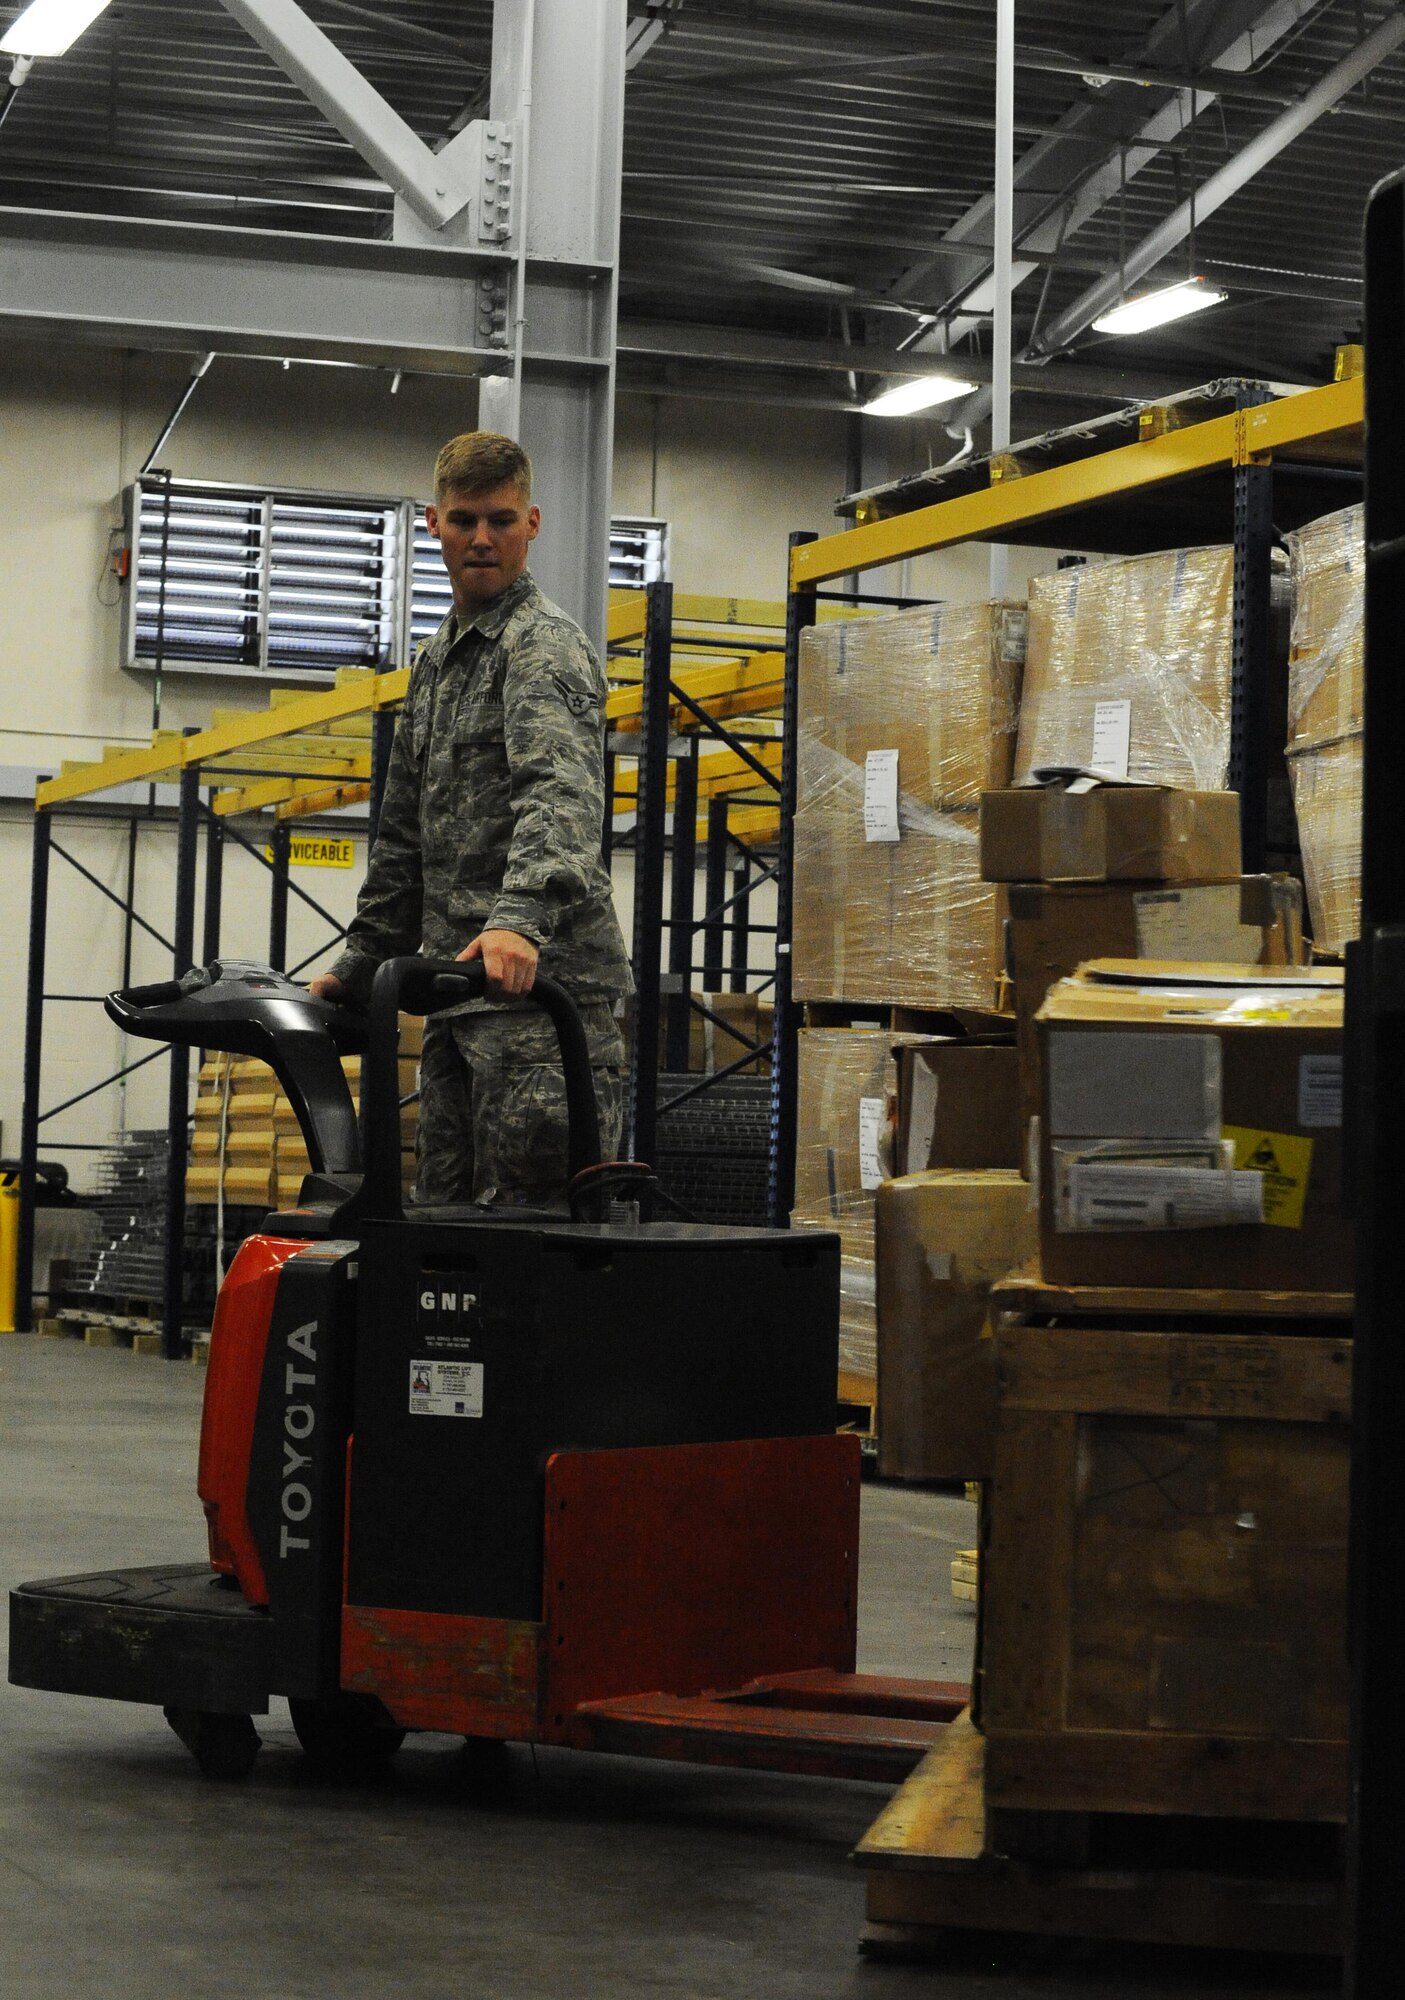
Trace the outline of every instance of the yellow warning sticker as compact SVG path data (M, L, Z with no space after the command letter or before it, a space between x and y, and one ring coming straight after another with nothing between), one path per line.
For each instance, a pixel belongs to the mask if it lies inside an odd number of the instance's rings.
M1313 1140L1300 1136L1226 1125L1223 1129L1224 1137L1233 1144L1235 1169L1261 1172L1263 1176L1264 1223L1273 1226L1296 1229L1301 1227L1313 1149Z
M322 837L295 837L290 840L290 861L293 866L316 867L349 868L353 866L355 849L353 840ZM274 857L272 846L266 846L264 850L265 859L272 863Z

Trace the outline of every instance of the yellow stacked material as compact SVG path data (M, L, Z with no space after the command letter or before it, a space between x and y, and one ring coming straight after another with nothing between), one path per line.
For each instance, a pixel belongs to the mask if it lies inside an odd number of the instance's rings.
M1014 782L1026 784L1039 768L1086 768L1146 783L1203 791L1224 790L1228 777L1231 696L1233 559L1228 546L1175 551L1081 566L1036 577L1030 584L1028 644Z
M918 1005L989 1005L998 965L997 893L979 879L978 811L981 792L1009 783L1018 716L1025 636L1024 607L998 602L963 606L933 606L887 618L816 627L803 637L799 675L798 798L794 832L793 990L797 998Z
M840 1371L876 1382L877 1350L874 1226L876 1190L890 1170L890 1129L896 1081L889 1030L808 1030L798 1036L797 1131L794 1225L837 1230L841 1238Z
M1364 530L1362 509L1358 505L1326 517L1289 536L1293 603L1288 706L1288 763L1296 809L1314 942L1321 948L1339 953L1360 931L1362 727L1364 688Z
M188 1202L216 1202L221 1192L220 1158L224 1159L223 1198L229 1204L287 1207L298 1200L303 1178L312 1169L293 1106L283 1094L271 1067L256 1059L216 1056L200 1068L186 1194ZM417 1091L420 1021L402 1016L398 1083L402 1098ZM402 1107L401 1134L405 1185L413 1184L417 1104ZM359 1106L361 1058L342 1059L354 1102Z

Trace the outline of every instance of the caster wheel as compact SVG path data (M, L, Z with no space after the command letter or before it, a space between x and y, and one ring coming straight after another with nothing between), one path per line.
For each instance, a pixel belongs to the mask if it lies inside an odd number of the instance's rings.
M307 1759L321 1777L339 1781L363 1780L383 1774L402 1745L407 1731L390 1723L380 1703L369 1697L343 1693L322 1700L289 1697L289 1707L295 1733Z
M251 1718L245 1714L229 1714L168 1707L163 1710L166 1721L194 1757L203 1775L216 1780L242 1780L250 1774L262 1745Z

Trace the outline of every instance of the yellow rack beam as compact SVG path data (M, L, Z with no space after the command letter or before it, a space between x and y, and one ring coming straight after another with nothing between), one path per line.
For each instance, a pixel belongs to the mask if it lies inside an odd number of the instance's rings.
M113 749L97 762L65 764L61 774L36 788L36 811L125 785L179 773L193 766L218 765L218 761L284 739L323 735L331 725L401 703L408 685L409 669L383 674L359 674L332 689L308 695L281 695L267 711L223 712L221 721L190 736L160 731L147 749ZM313 777L341 776L344 764L313 773ZM319 739L317 755L328 761L336 753Z
M1360 378L1298 393L1261 407L1233 413L1018 478L794 548L790 573L793 587L811 587L853 573L966 542L985 541L1142 488L1168 483L1214 469L1260 461L1275 451L1336 440L1351 445L1364 417L1363 382Z

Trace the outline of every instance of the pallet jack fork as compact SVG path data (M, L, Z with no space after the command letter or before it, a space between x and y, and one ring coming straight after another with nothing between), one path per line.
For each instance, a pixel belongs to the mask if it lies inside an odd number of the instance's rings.
M24 1686L157 1705L209 1775L247 1775L260 1747L253 1718L284 1696L305 1753L330 1772L383 1764L411 1730L887 1781L903 1778L966 1703L966 1688L856 1675L859 1440L835 1433L839 1239L672 1221L592 1220L591 1209L646 1182L647 1168L602 1166L585 1036L563 989L540 976L531 995L555 1023L566 1077L572 1182L569 1211L402 1208L397 1052L399 1012L431 1014L482 994L481 967L408 957L379 968L367 1020L317 1000L260 964L224 961L165 985L110 995L108 1013L130 1033L267 1059L296 1110L313 1164L298 1209L272 1216L238 1251L216 1303L202 1420L198 1489L207 1520L209 1561L28 1583L10 1593L10 1680ZM338 1057L364 1049L362 1132Z

